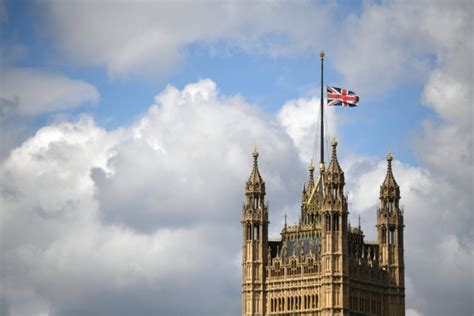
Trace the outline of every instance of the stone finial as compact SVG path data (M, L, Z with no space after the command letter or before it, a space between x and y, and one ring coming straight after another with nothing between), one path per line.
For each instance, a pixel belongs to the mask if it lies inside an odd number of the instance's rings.
M258 158L259 154L257 150L257 147L255 146L253 151L252 154L254 158Z

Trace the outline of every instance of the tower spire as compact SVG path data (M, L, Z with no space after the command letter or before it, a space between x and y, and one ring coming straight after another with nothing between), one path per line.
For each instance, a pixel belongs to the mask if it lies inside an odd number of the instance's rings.
M338 143L336 139L337 138L333 138L331 143L332 149L331 156L331 160L328 167L328 171L330 171L337 174L341 174L342 172L342 170L339 164L337 157L337 147Z
M263 194L264 192L264 182L260 174L258 166L258 160L259 154L256 147L254 147L254 149L252 153L253 159L253 168L248 180L248 184L252 184L252 188L255 189L259 187L263 184Z
M256 147L255 147L252 153L253 161L253 167L246 185L246 201L243 206L241 223L243 235L242 246L243 259L242 264L243 277L242 288L243 315L265 315L266 295L264 291L257 290L264 287L266 277L265 272L265 268L268 262L271 262L271 252L268 251L269 247L268 240L268 207L265 203L265 183L260 174L258 167L258 158L259 154ZM247 304L250 300L255 300L254 304Z
M392 170L392 163L393 157L391 152L389 152L386 157L387 163L387 170L385 178L380 191L380 199L387 201L389 200L393 202L398 206L398 202L400 198L400 192L399 187L394 177Z

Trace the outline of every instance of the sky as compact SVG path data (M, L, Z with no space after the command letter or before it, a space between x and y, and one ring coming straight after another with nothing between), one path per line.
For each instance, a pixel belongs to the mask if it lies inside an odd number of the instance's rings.
M244 198L244 184L251 171L253 147L258 146L260 171L266 183L270 214L270 235L278 237L286 212L291 223L298 220L302 184L307 181L309 161L319 153L314 148L320 96L320 49L325 50L325 83L355 91L361 99L357 108L326 108L326 137L339 139L338 156L345 173L351 223L356 223L360 214L366 239L375 239L375 220L379 190L386 171L386 154L394 153L393 172L400 187L405 217L406 315L473 315L474 282L473 117L473 6L472 1L223 1L18 1L0 0L0 315L239 315L241 294L241 209Z

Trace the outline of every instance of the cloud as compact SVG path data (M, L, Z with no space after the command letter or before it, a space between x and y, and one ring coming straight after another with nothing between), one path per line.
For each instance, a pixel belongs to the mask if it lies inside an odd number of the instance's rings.
M62 75L34 69L26 68L11 68L2 70L2 88L0 92L0 119L4 120L6 116L10 116L14 113L25 115L35 115L41 113L67 109L74 107L86 102L97 102L99 95L95 87L83 81L71 79Z
M203 80L179 90L169 85L157 98L146 114L130 126L107 132L86 115L76 122L64 122L45 127L14 151L1 166L2 260L6 270L3 308L13 315L31 314L40 311L54 315L157 313L231 315L240 313L240 275L239 257L240 249L240 206L243 199L243 184L250 170L250 151L255 144L259 145L261 170L267 184L271 213L271 232L278 232L281 215L285 209L295 214L299 200L301 183L306 178L303 146L304 140L312 136L311 127L295 131L294 127L307 121L306 113L314 99L289 100L274 119L239 97L228 97L220 95L215 83L210 80ZM412 313L435 314L456 311L462 314L469 311L470 280L463 274L470 266L472 249L465 239L465 229L472 220L470 212L453 212L453 195L458 197L456 209L468 209L465 198L456 195L455 187L433 175L429 170L394 161L395 175L401 187L406 219L407 302ZM353 222L355 213L363 213L363 226L368 237L372 235L378 196L378 185L383 181L386 165L374 158L353 155L342 158L341 165L345 168ZM442 274L434 272L447 266L459 267ZM432 296L443 302L443 307L433 305ZM457 302L445 296L446 290L455 294ZM428 192L440 192L434 198ZM440 291L435 284L445 284ZM461 218L467 226L458 225ZM205 294L196 287L207 289ZM225 303L216 305L216 299ZM433 264L432 257L439 259Z
M126 1L85 3L78 1L52 1L40 3L47 31L59 48L73 58L86 64L105 65L110 76L115 77L143 76L162 77L184 60L188 46L195 44L203 45L212 49L221 45L251 53L263 53L275 56L313 49L324 24L330 22L329 15L332 6L318 5L305 1L291 4L291 11L286 3L278 2L261 2L249 4L248 2L232 1L222 3L210 2L156 2L152 1L133 3Z
M179 90L170 86L158 96L149 111L134 124L114 131L106 131L89 118L46 126L12 153L0 166L2 266L5 270L0 308L14 315L45 313L62 315L93 314L137 314L166 313L222 315L239 313L240 283L239 259L240 231L239 223L244 181L249 171L249 151L256 143L261 151L261 170L267 183L272 219L271 229L277 231L283 210L296 211L309 150L314 137L310 125L312 99L289 100L275 117L263 113L240 98L221 96L213 81L205 80ZM414 141L413 149L420 162L417 167L395 160L394 171L401 188L406 220L407 309L411 315L466 315L472 313L473 208L472 191L472 69L468 67L473 43L464 39L472 37L472 6L469 2L410 4L395 1L366 5L359 16L349 17L346 35L357 40L335 58L345 81L359 83L360 89L387 90L408 78L424 86L422 102L436 114L436 119L423 122L423 133ZM124 6L110 11L106 3L98 4L99 8L61 2L46 4L54 38L61 49L88 64L105 64L113 77L152 72L165 73L184 56L187 45L200 41L229 41L241 49L276 54L287 53L283 44L264 41L297 20L303 25L313 11L293 13L271 27L264 13L262 22L255 18L268 7L261 5L247 11L249 17L242 24L238 5L232 6L221 29L216 27L208 16L194 10L198 18L181 11L175 25L164 18L176 11L131 9L130 18L126 17ZM360 212L367 236L372 239L378 190L385 173L385 161L353 153L341 157L341 164L346 173L352 220ZM295 41L305 34L281 31ZM168 22L173 30L163 35L159 32ZM82 35L89 27L96 31L88 38ZM206 287L207 291L196 291L195 285ZM189 30L192 24L201 25L195 30ZM175 277L176 270L187 278ZM283 14L277 3L275 13ZM7 112L14 104L1 109Z
M292 141L278 123L254 106L250 106L242 98L221 96L214 82L203 80L179 90L169 85L159 96L146 114L131 126L109 132L96 125L92 118L85 116L74 122L60 122L44 127L10 154L0 167L0 207L2 214L2 265L4 269L2 294L4 314L17 315L43 314L60 315L108 314L167 314L234 315L240 312L240 220L245 181L251 170L251 150L256 143L259 148L262 173L271 190L268 197L272 204L272 218L282 214L284 208L294 205L305 173Z
M402 84L419 84L425 82L430 75L432 68L445 63L454 54L461 55L457 63L468 58L472 45L471 41L464 41L465 36L470 37L472 33L472 23L470 19L473 10L471 2L460 0L454 4L442 1L422 2L391 1L379 2L366 2L360 13L354 13L347 16L346 21L341 27L342 36L332 42L331 46L334 51L335 67L343 76L343 81L350 84L355 90L364 95L371 96L381 95L387 90ZM464 71L468 70L463 66Z
M472 41L465 41L465 37L472 37L472 4L461 1L453 5L442 2L410 3L396 1L379 4L368 4L358 18L353 16L349 26L355 40L349 56L340 55L340 70L347 81L356 82L368 89L373 81L376 88L387 88L407 80L413 80L423 84L422 102L436 114L435 119L425 120L422 124L423 133L413 139L413 150L420 162L418 167L398 163L394 167L396 177L401 187L402 201L406 210L406 240L407 306L412 314L441 315L463 315L472 313L473 278L472 267L474 247L474 236L471 229L474 222L472 193L473 187L473 128L472 121L473 115L470 97L472 93L472 69L465 66L474 52ZM348 183L353 207L360 213L372 212L376 205L372 202L378 191L370 184L379 183L383 176L384 168L370 157L358 157L355 163L349 161L348 180L353 167L356 175L354 183ZM373 223L373 216L363 215L370 227ZM373 52L382 52L379 58L373 58Z
M285 129L294 142L295 146L297 147L302 161L308 165L310 159L314 159L316 164L319 160L316 156L320 151L320 140L319 125L316 123L320 121L320 98L301 98L287 101L280 109L277 116L280 123ZM325 110L325 146L327 147L328 138L337 136L337 123L334 108L326 108ZM326 152L324 159L328 162L328 152Z

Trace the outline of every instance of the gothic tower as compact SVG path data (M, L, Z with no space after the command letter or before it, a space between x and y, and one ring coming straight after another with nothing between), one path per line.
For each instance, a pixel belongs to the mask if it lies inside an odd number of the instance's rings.
M400 190L392 172L392 156L390 152L387 156L388 166L386 176L384 181L380 188L380 206L377 212L377 224L378 242L380 246L380 254L379 258L380 266L388 272L389 283L387 308L390 315L405 315L404 275L403 234L404 227L403 218L403 211L399 205L400 195Z
M265 289L265 271L267 263L268 231L268 206L264 204L265 190L265 183L260 174L258 167L258 153L255 147L253 154L254 162L252 171L246 185L246 200L243 207L242 214L243 241L242 252L243 261L242 266L242 307L243 315L265 315L266 300Z
M322 170L325 182L322 207L321 211L322 227L322 252L321 256L322 262L322 284L321 293L323 298L322 307L322 315L349 315L349 303L348 298L349 294L348 279L348 259L347 231L348 221L347 200L344 194L344 184L345 186L344 174L338 162L336 153L337 141L333 138L332 145L332 157L330 162L326 171Z

